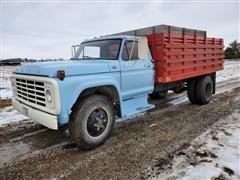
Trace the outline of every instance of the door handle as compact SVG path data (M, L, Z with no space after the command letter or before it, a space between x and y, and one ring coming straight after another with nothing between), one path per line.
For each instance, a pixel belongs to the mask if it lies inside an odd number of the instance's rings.
M152 65L148 64L143 65L148 68L151 67L151 66Z

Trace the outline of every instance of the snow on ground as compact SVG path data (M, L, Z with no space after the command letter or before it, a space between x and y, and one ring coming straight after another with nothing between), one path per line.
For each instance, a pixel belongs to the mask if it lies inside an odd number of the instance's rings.
M172 162L172 166L167 171L163 171L161 174L153 176L152 180L153 179L180 179L184 180L201 179L231 179L235 180L240 179L240 109L231 115L226 118L221 120L213 125L210 129L201 135L196 138L190 145L187 149L179 150L174 157Z
M0 71L1 69L0 74L0 99L7 99L12 97L12 91L10 79L10 76L12 72L16 67L17 66L0 66Z
M8 125L6 124L17 122L28 119L27 117L23 115L18 113L16 110L14 110L12 106L8 106L10 107L0 108L0 127L3 126Z
M226 61L225 59L224 66L224 70L222 71L218 71L216 77L217 82L220 82L225 81L231 79L240 78L240 60L236 61Z

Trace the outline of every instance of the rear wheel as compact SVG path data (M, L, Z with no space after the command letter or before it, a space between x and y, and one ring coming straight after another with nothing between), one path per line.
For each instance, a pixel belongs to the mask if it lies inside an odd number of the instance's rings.
M166 90L164 91L154 92L151 94L149 96L154 99L160 99L166 97L168 93L168 90Z
M200 78L197 83L196 88L196 96L198 103L198 104L202 105L207 104L211 101L213 92L213 82L211 77L210 76L207 76Z
M197 104L198 103L197 101L196 92L196 88L197 80L195 79L191 80L187 83L187 93L189 101L193 104Z
M74 107L70 119L69 125L69 129L72 141L78 145L82 149L91 149L105 143L111 132L114 126L115 118L113 105L110 102L105 96L99 95L94 95L86 97Z

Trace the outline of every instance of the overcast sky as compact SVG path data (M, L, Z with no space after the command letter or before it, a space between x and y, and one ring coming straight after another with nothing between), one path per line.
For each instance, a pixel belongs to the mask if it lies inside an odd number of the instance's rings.
M178 2L137 2L133 3L119 2L91 2L54 2L12 2L8 1L2 1L1 15L2 19L1 26L2 37L1 54L1 58L10 58L14 57L27 58L71 58L71 53L70 48L72 44L77 44L86 39L98 36L144 27L162 24L170 24L170 25L207 30L209 36L224 38L226 46L229 42L239 38L239 2L235 1L215 2L198 2L190 2L186 1Z

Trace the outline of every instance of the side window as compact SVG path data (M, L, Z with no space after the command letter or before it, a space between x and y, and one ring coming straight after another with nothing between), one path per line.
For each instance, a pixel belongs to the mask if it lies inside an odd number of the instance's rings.
M101 53L100 51L101 57L108 59L114 59L118 58L118 54L120 45L120 43L116 42L118 43L112 43L103 47L101 47Z
M131 60L137 60L139 59L138 52L138 41L125 41L125 42L122 55L122 59L126 61Z

